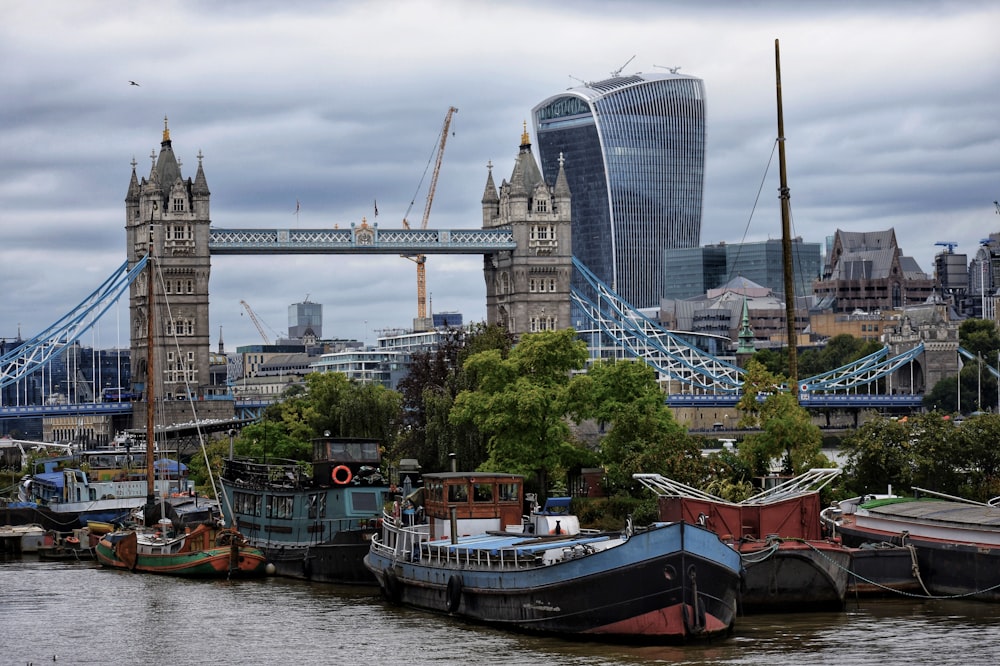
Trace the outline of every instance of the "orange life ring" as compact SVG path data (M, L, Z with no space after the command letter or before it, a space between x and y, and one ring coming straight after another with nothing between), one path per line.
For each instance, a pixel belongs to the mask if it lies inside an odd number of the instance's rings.
M353 475L349 467L345 465L338 465L331 471L331 478L333 482L339 485L345 485L351 482ZM340 473L342 472L346 473L346 477Z

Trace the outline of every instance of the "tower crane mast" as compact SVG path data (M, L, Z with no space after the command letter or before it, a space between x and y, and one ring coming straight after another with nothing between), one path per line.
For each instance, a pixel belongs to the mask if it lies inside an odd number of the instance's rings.
M261 323L252 308L245 300L241 300L240 303L245 309L258 331L265 344L270 345L271 343Z
M445 147L453 114L457 112L458 108L451 106L447 111L436 152L436 156L427 195L426 202L421 223L421 229L426 229L432 205ZM428 316L427 309L426 271L426 256L422 254L414 256L402 255L416 263L417 269L417 321L422 327ZM403 224L406 229L410 228L409 222L404 215Z

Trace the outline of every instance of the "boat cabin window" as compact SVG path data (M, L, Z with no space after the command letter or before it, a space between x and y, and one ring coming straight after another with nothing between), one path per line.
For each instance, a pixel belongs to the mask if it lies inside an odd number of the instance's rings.
M237 491L233 495L233 509L235 513L245 515L261 517L261 496Z
M280 519L290 519L292 515L294 496L269 496L267 499L267 513L266 517Z
M313 493L308 496L308 515L309 519L326 518L326 497L325 493Z
M492 483L473 483L473 500L476 502L485 502L492 503L493 499L493 487Z
M354 490L350 493L352 509L357 513L378 514L380 505L379 492L372 490Z
M467 502L468 498L468 488L464 485L448 485L448 502Z
M427 495L427 499L431 501L442 502L444 501L443 494L443 485L441 481L437 480L427 480L424 487Z
M499 500L501 502L520 502L520 484L515 482L516 483L502 483L498 484Z
M380 458L378 442L374 440L364 441L323 440L314 442L314 460L333 460L341 463L356 462L378 462Z

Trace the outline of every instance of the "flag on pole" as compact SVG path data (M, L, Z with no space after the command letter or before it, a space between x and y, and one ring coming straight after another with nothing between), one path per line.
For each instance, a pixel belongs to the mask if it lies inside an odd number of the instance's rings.
M295 214L298 214L300 210L300 203L298 199L296 201L296 205Z
M374 203L374 217L377 217L378 215L377 200L375 200Z

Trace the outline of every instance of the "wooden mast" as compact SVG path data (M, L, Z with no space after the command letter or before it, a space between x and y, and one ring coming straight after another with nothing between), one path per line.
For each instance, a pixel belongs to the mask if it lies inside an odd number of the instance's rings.
M775 39L776 84L777 104L777 123L780 179L779 198L781 202L783 271L786 308L786 324L788 351L789 388L797 400L798 393L797 370L797 336L795 322L795 300L792 259L792 247L790 227L790 193L787 183L781 83L779 41Z
M149 243L147 255L147 334L146 385L145 389L146 397L146 457L147 499L144 511L144 521L147 526L155 508L155 471L154 464L155 444L154 440L155 393L154 336L155 329L154 320L154 233L153 218L158 206L154 199L151 209L149 232Z

